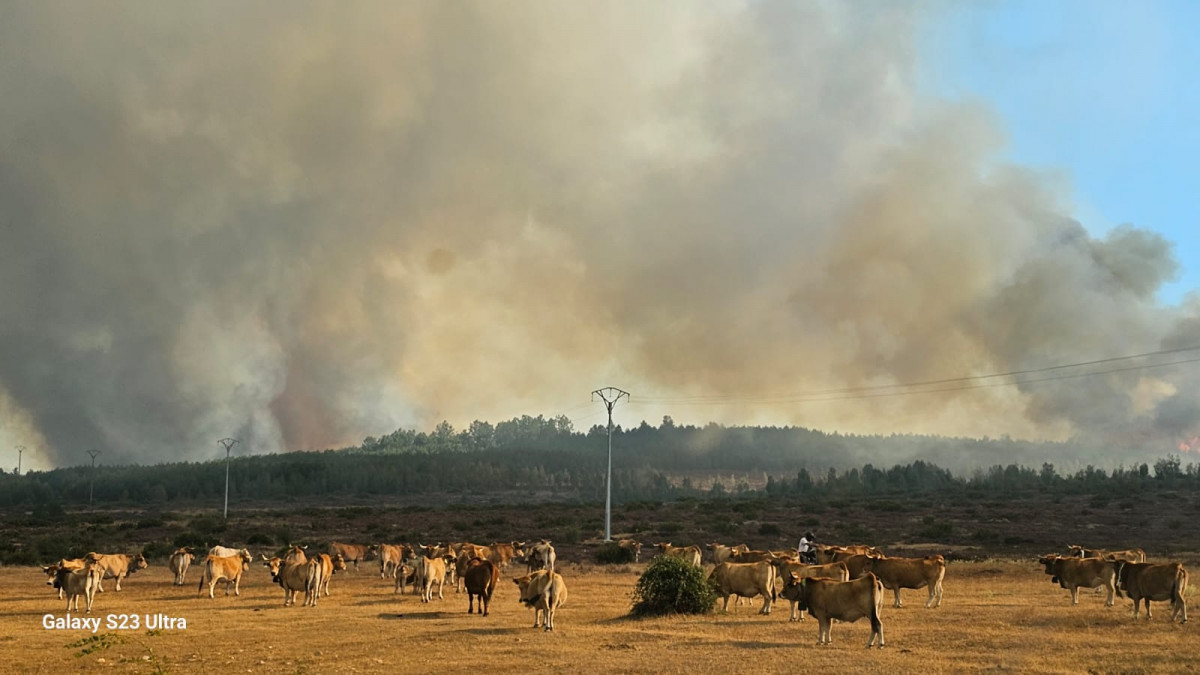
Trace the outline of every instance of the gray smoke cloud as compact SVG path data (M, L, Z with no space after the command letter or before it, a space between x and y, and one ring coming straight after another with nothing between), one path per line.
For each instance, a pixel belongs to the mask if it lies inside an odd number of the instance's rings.
M692 422L801 424L822 429L1056 438L1080 435L1168 445L1200 428L1195 370L1182 367L951 393L809 403L738 398L999 372L1182 346L1197 335L1200 307L1162 307L1154 291L1176 271L1169 242L1150 230L1127 226L1096 238L1075 221L1064 177L1003 164L1003 125L978 104L930 100L916 92L914 38L926 7L812 3L301 3L48 3L8 3L0 12L0 347L0 440L44 448L46 464L79 463L86 448L102 449L108 462L201 459L219 455L216 439L233 434L252 452L335 447L401 427L583 409L589 390L614 383L635 392L633 416ZM714 406L671 404L668 397L723 395L735 402Z

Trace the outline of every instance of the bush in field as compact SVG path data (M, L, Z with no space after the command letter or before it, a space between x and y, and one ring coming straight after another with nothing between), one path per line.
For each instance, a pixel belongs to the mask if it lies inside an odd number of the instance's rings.
M622 548L615 542L606 542L598 547L594 553L594 560L600 564L626 564L635 562L635 555L633 550Z
M715 588L707 579L702 569L676 557L661 556L653 561L639 579L634 590L631 614L635 616L654 616L672 614L702 614L711 612L714 608L718 597Z

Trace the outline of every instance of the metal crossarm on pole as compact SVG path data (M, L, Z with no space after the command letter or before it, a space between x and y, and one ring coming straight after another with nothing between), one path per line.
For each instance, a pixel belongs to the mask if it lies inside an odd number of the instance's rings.
M613 408L622 397L629 398L629 393L614 387L608 387L591 392L594 400L598 396L605 404L608 414L608 456L606 486L605 523L605 541L611 541L611 503L612 481L612 433L613 427L612 416Z
M94 488L95 466L96 457L102 452L94 449L91 449L86 452L91 456L92 461L91 468L91 476L89 484L89 508L93 502Z
M223 518L227 519L228 511L229 477L230 452L233 446L241 441L237 439L229 438L219 439L218 443L224 447L227 454L225 485L225 496Z

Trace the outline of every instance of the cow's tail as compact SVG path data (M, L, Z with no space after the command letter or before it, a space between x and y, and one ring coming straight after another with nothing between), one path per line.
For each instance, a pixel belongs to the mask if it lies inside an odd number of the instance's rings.
M778 599L776 587L776 579L778 576L777 568L772 564L770 567L771 572L769 575L769 584L771 592L771 599L773 603Z
M1187 572L1181 565L1177 564L1176 569L1176 573L1173 585L1171 603L1172 609L1175 610L1184 603L1184 595L1187 591L1188 579Z
M201 576L198 588L198 593L202 591L204 587L205 579L207 575L208 565L207 560L206 563L202 568Z

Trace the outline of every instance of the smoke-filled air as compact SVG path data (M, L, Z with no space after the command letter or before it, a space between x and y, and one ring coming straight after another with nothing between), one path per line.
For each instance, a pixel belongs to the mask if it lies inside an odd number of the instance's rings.
M933 98L916 84L917 34L931 7L904 3L430 2L148 2L5 2L0 13L0 441L39 449L43 466L87 463L86 449L100 449L106 463L209 459L224 455L216 440L231 435L253 453L340 447L395 429L565 412L584 427L605 419L590 390L615 385L634 394L617 408L619 422L799 425L828 431L1096 439L1100 448L1161 445L1165 454L1200 430L1196 363L1144 368L1146 361L1108 362L1105 375L1059 378L1076 371L1038 370L1041 382L989 387L1007 380L966 380L935 393L877 396L885 385L970 377L1190 347L1200 343L1200 301L1162 304L1155 292L1178 271L1170 242L1144 222L1095 234L1074 219L1070 175L1006 164L1004 122L980 102Z

